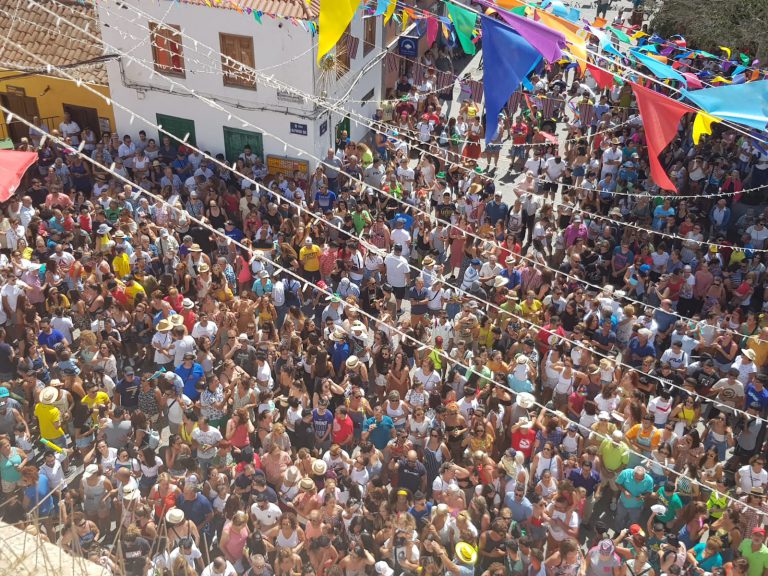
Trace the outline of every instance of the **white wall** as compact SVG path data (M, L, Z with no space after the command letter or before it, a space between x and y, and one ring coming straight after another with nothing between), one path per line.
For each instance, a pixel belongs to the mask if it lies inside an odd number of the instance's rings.
M164 21L178 26L191 37L182 39L186 78L171 77L201 95L210 98L250 123L320 156L334 142L336 125L344 117L338 113L331 113L307 101L303 103L280 101L276 89L259 84L255 90L223 86L218 32L253 36L256 69L303 92L317 95L316 36L284 19L272 19L265 15L259 25L252 17L232 10L191 5L172 1L172 5ZM178 88L168 93L169 84L160 76L135 63L126 67L124 58L120 61L109 61L108 70L112 99L154 122L158 113L195 120L197 145L214 153L223 152L223 126L259 132L259 128L242 126L241 121L227 119L227 114L212 108ZM135 13L106 3L98 3L103 41L114 47L127 52L151 66L152 54L146 20L138 17L135 24L126 21L135 17ZM373 88L375 98L368 104L352 103L343 106L370 118L381 95L381 67L379 63L364 75L349 94L349 100L360 100ZM382 38L380 19L376 48L363 58L363 20L357 17L352 26L352 34L361 40L357 56L352 62L352 70L328 91L328 97L334 99L347 92L358 71L378 53ZM156 132L137 120L130 125L130 114L115 106L115 117L118 133L136 133L143 128L150 137L156 137ZM134 4L160 21L169 9L167 0L159 2L132 0ZM285 154L283 145L264 135L264 154ZM307 124L308 136L290 134L290 122ZM352 139L360 139L369 129L352 122ZM210 54L191 38L214 48ZM320 127L327 119L327 131L321 138ZM288 148L286 155L296 158L297 152ZM193 72L202 67L209 72Z

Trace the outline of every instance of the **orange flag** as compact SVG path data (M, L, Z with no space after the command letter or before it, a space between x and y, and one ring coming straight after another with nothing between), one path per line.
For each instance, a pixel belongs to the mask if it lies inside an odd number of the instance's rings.
M519 0L496 0L496 4L503 9L510 10L514 8L521 7L526 5L525 3Z
M580 28L578 25L558 17L552 14L542 10L536 10L535 14L542 23L547 26L561 32L565 35L567 41L571 46L571 50L576 60L581 74L583 75L586 69L587 60L586 43L586 39L578 35Z
M605 27L607 23L606 19L600 17L596 17L594 20L592 25L597 28L601 28Z

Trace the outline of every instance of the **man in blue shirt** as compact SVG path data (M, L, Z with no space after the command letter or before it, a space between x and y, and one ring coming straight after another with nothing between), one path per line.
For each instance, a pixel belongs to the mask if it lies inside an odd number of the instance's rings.
M617 532L629 525L639 523L644 507L645 496L653 492L654 481L642 466L638 466L633 469L625 469L616 477L616 484L622 488L616 511L615 524Z
M238 228L235 225L231 220L225 222L224 232L226 236L236 242L240 242L245 236L243 232Z
M336 194L330 191L327 186L321 183L319 191L315 194L315 209L324 212L327 210L331 210L336 200Z
M485 212L486 217L490 220L491 225L495 226L498 221L505 222L509 209L508 205L502 201L501 193L497 191L494 196L494 199L486 205Z
M49 318L43 318L40 323L40 333L38 336L38 343L42 349L49 365L55 363L57 360L57 355L54 347L65 340L63 334L59 331L51 327L50 320Z
M628 359L628 363L633 366L637 367L641 366L644 358L648 356L656 356L655 346L650 341L653 334L648 328L641 328L636 336L630 339L629 346L628 345L630 354Z
M141 386L141 380L134 375L134 370L130 365L124 368L124 378L116 384L114 392L114 400L115 404L123 407L129 412L135 411L138 407L138 398Z
M183 357L183 363L176 368L175 373L183 380L183 390L185 395L193 402L197 401L200 396L200 392L195 388L196 384L204 379L205 374L201 365L195 361L195 355L192 353L186 353Z
M321 453L330 448L332 437L332 431L334 416L332 412L327 409L328 401L326 398L320 398L317 409L313 409L312 418L315 434L315 444Z
M377 405L374 409L374 415L368 418L364 423L362 435L362 440L369 440L378 450L383 450L394 435L394 424L391 418L383 413L382 407Z
M768 381L768 375L762 374L757 374L754 379L753 383L747 385L745 392L745 410L753 404L759 404L760 408L760 414L765 414L768 410L768 389L765 388L766 381Z
M528 520L532 515L532 504L525 494L526 490L524 484L516 484L513 492L508 492L504 498L503 507L509 508L512 514L512 519L519 524Z
M200 530L213 516L213 510L209 501L206 497L199 493L196 484L186 481L182 494L178 495L176 501L176 506L185 513L185 518L192 521Z
M585 460L582 465L580 470L575 469L570 472L568 478L575 488L584 488L587 494L582 515L582 524L588 524L592 515L594 503L594 494L601 481L599 474L593 469L593 465L591 461Z

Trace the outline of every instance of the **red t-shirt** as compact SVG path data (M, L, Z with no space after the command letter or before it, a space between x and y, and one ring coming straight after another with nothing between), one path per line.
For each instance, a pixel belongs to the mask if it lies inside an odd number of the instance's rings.
M353 435L353 430L354 426L351 418L348 414L343 420L336 417L333 421L332 438L333 442L342 445Z
M512 433L511 444L512 448L523 453L527 459L531 457L536 437L536 431L531 428L519 428Z

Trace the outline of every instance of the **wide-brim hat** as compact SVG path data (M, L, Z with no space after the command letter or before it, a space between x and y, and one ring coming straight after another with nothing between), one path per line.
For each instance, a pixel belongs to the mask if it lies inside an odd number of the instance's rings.
M347 368L352 369L356 368L360 363L359 359L357 356L353 355L351 356L350 356L346 359L345 364Z
M178 508L172 508L165 513L165 519L168 524L175 525L179 524L184 521L185 517L184 511Z
M124 501L130 501L137 500L142 496L137 485L128 484L122 487L122 496Z
M167 319L161 319L157 326L157 331L160 332L166 332L170 331L173 327L173 324Z
M174 314L170 316L168 320L172 326L182 326L184 323L184 317L179 314Z
M516 402L520 407L524 409L528 409L532 407L535 403L536 399L532 394L525 392L517 393Z
M464 564L474 565L476 563L478 555L477 550L473 546L466 542L458 542L455 547L456 558Z
M315 482L310 478L306 477L301 479L299 483L299 489L303 491L309 491L315 488Z
M191 247L189 249L190 252L202 252L202 249L199 244L193 243Z
M423 259L422 264L424 266L430 266L435 264L435 260L432 257L428 256Z
M290 466L285 473L285 482L289 484L294 484L300 480L301 476L299 469L295 466Z
M50 405L54 403L58 397L58 389L51 386L47 386L41 391L40 396L40 402L43 404Z
M324 460L316 459L312 464L311 468L314 475L321 476L325 475L327 471L327 465Z
M340 342L341 341L346 337L346 333L342 328L338 327L336 327L330 336L330 339L336 342Z
M504 276L496 276L494 279L494 288L498 289L499 288L506 286L509 282L509 278Z

